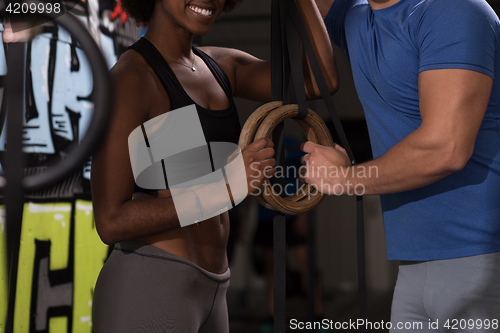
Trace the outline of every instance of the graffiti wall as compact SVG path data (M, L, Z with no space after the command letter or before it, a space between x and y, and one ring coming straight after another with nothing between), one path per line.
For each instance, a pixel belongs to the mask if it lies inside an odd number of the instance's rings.
M27 194L24 208L17 282L14 327L15 332L92 332L91 312L93 288L98 274L108 254L109 248L101 242L95 230L90 193L90 159L77 173L57 185L42 191ZM26 173L31 174L42 172L53 163L57 163L71 153L72 145L79 142L85 134L93 109L93 104L90 97L93 84L89 64L84 53L66 30L54 24L46 24L38 36L26 44L25 110L23 139L29 158ZM89 31L101 48L110 68L127 47L139 38L140 32L135 23L122 12L119 0L80 0L72 11L87 27ZM8 276L5 249L9 230L5 227L5 210L0 207L0 332L4 332L4 323L7 311L7 282ZM0 110L0 158L6 147L6 109L3 104ZM5 55L5 45L0 43L0 104L7 70Z

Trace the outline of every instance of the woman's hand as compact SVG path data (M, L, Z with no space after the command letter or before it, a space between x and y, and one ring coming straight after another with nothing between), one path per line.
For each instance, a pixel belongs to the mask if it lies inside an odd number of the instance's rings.
M265 179L273 176L276 171L275 166L276 162L274 158L275 151L273 147L274 145L272 141L268 139L262 138L255 141L242 150L242 153L245 167L248 189L248 193L251 194L257 191Z

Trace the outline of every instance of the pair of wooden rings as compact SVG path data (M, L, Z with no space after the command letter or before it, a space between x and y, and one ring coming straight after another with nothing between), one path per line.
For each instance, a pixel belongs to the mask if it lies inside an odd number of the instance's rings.
M247 120L242 130L239 140L239 145L242 150L255 140L262 138L267 138L272 139L272 133L278 124L286 119L296 117L299 111L297 105L282 105L282 102L270 102L258 108ZM324 196L309 184L305 184L293 195L286 197L281 197L274 189L269 180L265 180L260 189L260 193L254 196L258 202L267 208L281 212L286 214L295 215L303 213L317 206L322 200ZM320 144L320 145L333 147L333 141L330 133L326 125L320 117L313 111L309 109L307 115L303 120L294 119L300 126L306 135L308 140Z

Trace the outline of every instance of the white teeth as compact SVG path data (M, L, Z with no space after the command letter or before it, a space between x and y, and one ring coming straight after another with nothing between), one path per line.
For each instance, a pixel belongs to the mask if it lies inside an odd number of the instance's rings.
M193 5L190 5L189 7L191 10L204 16L211 16L212 14L212 10L203 9Z

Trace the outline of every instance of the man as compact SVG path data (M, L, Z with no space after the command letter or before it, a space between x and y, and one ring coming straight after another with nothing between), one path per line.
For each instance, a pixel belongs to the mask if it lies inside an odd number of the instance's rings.
M388 259L402 261L395 290L391 318L394 331L411 322L416 331L441 332L454 328L464 331L499 330L500 309L500 22L485 0L317 0L332 41L344 49L352 67L356 88L365 112L374 156L374 160L352 167L342 147L328 148L307 141L303 146L307 168L305 180L327 194L380 194L385 225Z

